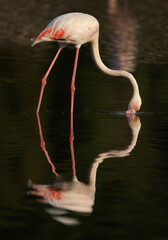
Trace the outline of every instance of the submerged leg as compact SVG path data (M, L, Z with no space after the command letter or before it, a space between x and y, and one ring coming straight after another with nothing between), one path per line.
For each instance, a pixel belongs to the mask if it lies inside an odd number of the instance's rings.
M59 48L56 55L53 60L50 66L42 80L42 82L40 94L38 105L36 113L39 113L40 108L43 95L44 90L46 83L47 78L55 62L58 57L60 52L61 52L62 48Z

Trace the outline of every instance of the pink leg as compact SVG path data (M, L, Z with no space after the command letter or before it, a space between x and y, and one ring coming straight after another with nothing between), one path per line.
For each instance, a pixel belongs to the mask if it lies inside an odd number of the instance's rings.
M74 148L73 143L74 139L73 122L73 113L74 101L75 85L75 79L77 67L79 52L79 48L76 49L76 54L75 59L73 72L71 86L71 105L70 122L71 122L70 125L70 145L71 153L72 163L73 175L73 179L76 180L77 180L76 174L75 163Z
M78 58L79 54L79 48L76 49L76 54L75 59L73 72L71 86L71 113L73 113L74 101L75 86L75 79L77 67Z
M73 143L74 139L74 136L73 129L71 129L70 138L70 144L71 156L72 164L73 176L73 180L76 180L77 179L75 166L75 162L74 147Z
M53 60L50 66L42 80L41 90L39 100L37 109L36 113L39 113L40 108L43 95L44 90L46 83L47 78L55 62L58 57L60 52L61 52L62 48L59 48L56 55Z
M73 142L74 140L73 122L73 113L71 113L71 118L70 133L70 146L71 154L72 164L73 176L73 180L77 180L75 165L75 161L74 148Z
M72 143L74 138L73 125L73 113L74 101L75 85L75 79L77 67L78 58L79 54L79 48L76 49L76 54L74 63L74 67L73 72L71 86L71 105L70 120L70 143Z

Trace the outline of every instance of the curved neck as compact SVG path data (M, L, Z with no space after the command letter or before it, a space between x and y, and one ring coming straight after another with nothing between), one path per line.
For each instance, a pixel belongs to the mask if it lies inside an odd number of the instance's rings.
M103 73L113 76L120 76L125 77L129 79L133 87L133 97L139 95L139 90L138 85L135 79L132 74L126 71L122 70L113 70L105 66L100 57L99 51L98 40L98 33L92 42L91 41L91 46L92 56L94 61L96 65Z

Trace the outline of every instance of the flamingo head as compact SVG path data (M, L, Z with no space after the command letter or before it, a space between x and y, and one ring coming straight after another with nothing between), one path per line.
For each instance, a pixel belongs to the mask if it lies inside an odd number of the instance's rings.
M139 94L134 96L133 96L128 106L128 110L126 112L127 116L128 115L132 114L130 115L135 114L136 114L137 110L138 112L141 106L142 102L140 95Z

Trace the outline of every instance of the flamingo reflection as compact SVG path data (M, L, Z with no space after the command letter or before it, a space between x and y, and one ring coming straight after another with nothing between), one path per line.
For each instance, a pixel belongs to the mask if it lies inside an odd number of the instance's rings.
M112 23L109 28L110 39L112 40L112 45L110 48L110 50L113 46L113 53L110 61L112 66L115 66L116 69L123 69L127 71L132 72L135 70L137 53L137 28L138 26L135 20L130 11L129 1L127 0L126 0L121 3L119 1L115 0L109 0L108 3L108 8L107 12L108 14L109 22Z
M104 159L118 157L123 157L128 156L135 146L137 141L138 136L141 126L140 120L138 116L134 115L128 117L128 122L132 132L132 139L130 144L123 150L112 150L107 152L101 153L95 158L91 165L88 177L88 183L84 183L78 180L76 175L75 164L75 159L73 143L74 139L73 124L73 118L71 114L70 146L72 162L73 176L71 181L66 181L60 178L59 174L57 173L54 165L51 160L49 155L46 149L41 127L40 118L38 114L37 115L40 138L41 143L41 147L44 152L49 163L51 165L52 171L56 178L54 183L50 185L42 184L34 184L29 179L29 187L33 189L29 193L34 196L41 197L40 201L49 204L54 208L47 209L47 213L51 214L54 219L67 225L76 225L80 223L77 219L67 216L68 211L90 214L93 210L94 203L95 199L96 185L96 175L99 164L103 162Z

